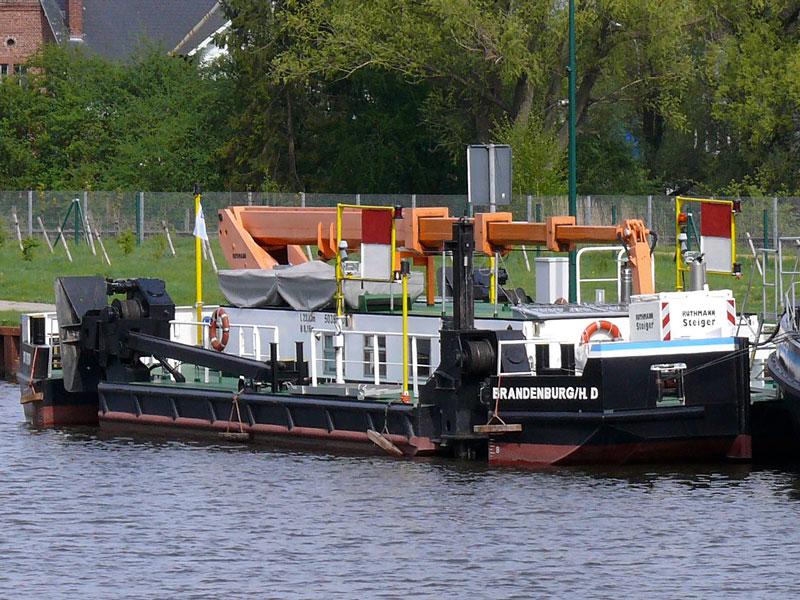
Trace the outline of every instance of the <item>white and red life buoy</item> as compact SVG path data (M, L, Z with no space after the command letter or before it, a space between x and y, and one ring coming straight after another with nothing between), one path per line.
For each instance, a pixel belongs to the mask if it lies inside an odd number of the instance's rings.
M210 343L213 348L218 351L223 351L228 342L230 333L230 323L229 318L226 312L223 308L217 308L212 314L209 329L209 333ZM218 339L217 332L218 327L222 330L221 338Z
M615 340L620 340L622 337L619 327L610 321L602 320L591 322L581 333L580 344L587 344L593 335L599 331L604 332L611 336Z

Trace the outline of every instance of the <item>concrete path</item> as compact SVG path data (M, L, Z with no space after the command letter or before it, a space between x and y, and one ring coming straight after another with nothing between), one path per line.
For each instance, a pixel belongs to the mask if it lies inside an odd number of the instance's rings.
M29 302L20 302L16 301L0 300L0 311L38 312L53 312L57 309L54 304L37 303Z

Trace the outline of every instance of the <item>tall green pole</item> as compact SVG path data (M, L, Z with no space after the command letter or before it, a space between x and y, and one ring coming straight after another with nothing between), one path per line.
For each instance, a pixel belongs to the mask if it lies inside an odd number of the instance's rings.
M574 0L569 0L569 64L568 68L569 84L569 100L568 121L569 135L568 152L569 174L569 215L577 218L576 179L576 112L575 108L576 98L575 34L575 19ZM569 302L574 304L577 300L577 284L576 251L570 251L569 256Z

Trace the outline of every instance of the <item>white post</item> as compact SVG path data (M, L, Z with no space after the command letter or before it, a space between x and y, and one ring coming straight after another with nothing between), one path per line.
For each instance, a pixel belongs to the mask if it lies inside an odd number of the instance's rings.
M261 358L260 337L258 329L256 326L253 326L253 342L252 340L253 346L254 358L257 360L262 360ZM240 351L241 354L241 348Z
M317 336L312 332L310 336L310 354L311 380L312 386L317 386L317 352L316 348Z
M210 259L214 272L218 274L218 270L214 255L210 244L210 240L202 240L207 250L209 259Z
M52 244L49 239L49 237L42 221L41 216L37 215L37 219L40 226L45 240L52 254L54 251Z
M336 383L340 384L344 383L344 333L338 333L334 335L335 362L336 376Z
M174 258L176 254L169 230L167 224L167 223L164 219L162 222L171 252Z
M73 262L65 237L65 236L62 231L60 226L58 226L57 228L58 234L59 232L59 237L65 249L69 262Z
M92 234L92 229L89 223L88 213L84 213L84 222L87 235L90 247L93 255L96 256L96 250L94 242L94 238Z
M27 221L28 227L28 236L33 238L33 191L28 189L28 217Z
M305 192L300 192L301 207L305 207L306 205L306 197Z
M88 191L84 190L83 195L82 220L85 227L85 232L87 240L87 243L89 243L92 249L93 255L97 255L92 241L91 240L91 235L88 228L88 221L87 217L88 213Z
M23 251L22 237L17 216L16 206L12 206L12 216L14 223L20 251Z
M411 338L412 350L412 385L414 393L415 403L416 403L419 396L418 381L418 355L417 340L416 336Z
M104 257L108 265L110 266L111 262L108 256L101 237L100 231L98 230L94 221L90 214L87 215L87 220L91 222L94 233L101 248Z
M361 205L361 194L359 193L357 194L356 195L356 205Z
M532 197L531 195L527 195L527 209L526 213L527 217L527 222L532 222Z
M651 230L653 226L652 205L652 196L648 194L647 201L647 227Z
M416 194L412 194L411 199L411 206L412 208L416 208Z
M372 339L372 362L373 368L374 382L377 386L380 384L379 365L378 342L378 338L377 334L373 334Z
M252 206L252 191L248 191L247 194L247 204L248 206Z

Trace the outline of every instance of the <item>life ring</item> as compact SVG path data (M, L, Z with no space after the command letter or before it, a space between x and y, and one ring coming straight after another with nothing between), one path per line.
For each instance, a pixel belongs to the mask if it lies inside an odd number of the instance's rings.
M212 314L209 326L209 333L210 343L213 348L218 351L223 351L228 342L230 333L230 323L229 318L226 312L223 308L217 308ZM221 321L222 332L221 339L218 339L217 334L218 323Z
M581 335L580 342L582 344L587 344L594 334L599 331L603 331L609 334L614 340L618 340L622 338L620 330L617 325L605 320L599 320L591 323L585 328Z

